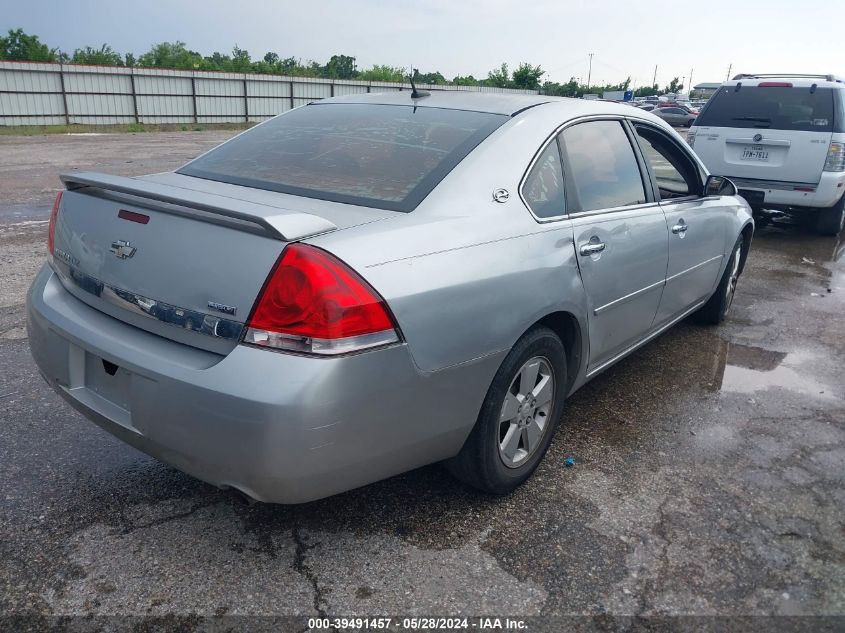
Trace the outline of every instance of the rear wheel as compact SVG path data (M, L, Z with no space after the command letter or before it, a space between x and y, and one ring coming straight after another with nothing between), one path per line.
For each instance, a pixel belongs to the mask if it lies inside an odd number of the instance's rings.
M702 323L712 325L718 325L723 321L732 303L739 278L744 246L744 239L740 236L735 245L731 256L716 291L697 313L698 320Z
M845 194L837 203L831 207L820 209L816 219L816 231L823 235L837 235L845 226Z
M536 327L525 334L506 357L491 384L474 428L458 455L445 463L450 472L464 482L489 493L502 494L510 492L531 476L548 448L562 411L567 381L565 349L559 337L547 327Z

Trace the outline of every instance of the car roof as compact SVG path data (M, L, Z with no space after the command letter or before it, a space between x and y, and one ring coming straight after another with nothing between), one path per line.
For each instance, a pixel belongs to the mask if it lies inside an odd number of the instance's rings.
M358 94L324 99L313 104L344 103L389 105L399 105L472 111L513 116L525 110L544 104L555 103L566 109L571 109L574 115L580 115L586 108L596 113L624 113L630 111L630 107L622 103L532 94L495 93L443 90L431 90L429 96L412 99L408 90L394 92Z

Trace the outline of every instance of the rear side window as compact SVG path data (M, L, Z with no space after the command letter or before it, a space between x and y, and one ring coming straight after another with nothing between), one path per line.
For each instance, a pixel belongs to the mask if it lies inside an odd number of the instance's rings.
M547 146L534 165L523 186L523 196L534 214L540 218L549 218L565 215L564 187L557 141L552 141Z
M393 105L327 103L304 106L257 126L186 165L177 173L228 183L321 199L407 212L413 210L452 169L487 136L509 119L503 115L425 107Z
M834 130L834 99L833 90L829 88L817 88L812 92L810 87L742 86L737 90L731 86L722 88L713 95L696 121L697 126L770 129L802 131L830 132Z
M561 135L565 149L566 168L572 179L581 211L588 211L644 203L646 199L642 178L633 149L623 128L619 121L595 121L577 124L564 130Z

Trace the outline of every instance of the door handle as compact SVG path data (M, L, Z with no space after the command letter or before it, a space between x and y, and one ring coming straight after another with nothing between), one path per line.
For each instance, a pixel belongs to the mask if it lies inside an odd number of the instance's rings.
M579 251L582 256L587 256L599 253L605 250L606 244L602 242L591 242L593 241L580 245Z
M682 222L680 222L673 226L671 230L673 234L681 234L685 233L688 229L688 225Z

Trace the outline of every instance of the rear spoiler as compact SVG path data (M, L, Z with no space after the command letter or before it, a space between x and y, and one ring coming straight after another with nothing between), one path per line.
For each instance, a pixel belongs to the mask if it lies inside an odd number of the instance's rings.
M312 214L290 211L280 208L133 178L89 172L64 173L60 177L68 191L91 189L90 194L119 200L168 213L185 216L208 222L227 225L237 229L263 234L279 240L292 241L336 230L338 226L323 218Z

